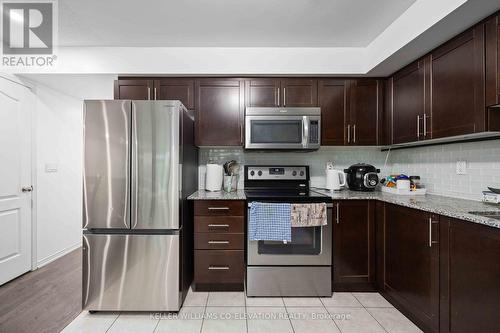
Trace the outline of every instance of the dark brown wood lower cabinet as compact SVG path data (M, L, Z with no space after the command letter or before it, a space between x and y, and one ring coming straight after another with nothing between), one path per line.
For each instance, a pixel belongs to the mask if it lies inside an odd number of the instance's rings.
M439 326L439 216L418 210L387 204L385 209L384 232L384 295L405 314L427 332L438 332Z
M493 228L464 221L442 217L440 228L441 257L440 266L441 297L440 308L440 332L444 333L487 332L500 332L500 230Z
M200 200L194 202L194 288L198 291L232 291L244 289L245 263L244 249L245 241L245 200Z
M355 200L351 201L334 201L333 249L333 279L334 291L347 290L352 290L356 291L365 290L374 290L375 274L375 241L374 214L375 202L363 200Z

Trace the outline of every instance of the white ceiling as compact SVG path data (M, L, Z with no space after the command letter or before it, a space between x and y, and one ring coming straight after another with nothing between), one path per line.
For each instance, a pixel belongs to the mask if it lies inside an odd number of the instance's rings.
M140 1L108 0L59 0L59 46L114 46L145 47L149 46L216 47L364 47L368 45L417 0L176 0L144 0Z

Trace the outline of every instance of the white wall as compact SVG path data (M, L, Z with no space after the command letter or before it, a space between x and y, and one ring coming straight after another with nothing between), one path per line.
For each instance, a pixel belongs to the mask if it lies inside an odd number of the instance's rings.
M91 76L54 75L50 76L34 76L21 78L24 82L28 81L35 86L36 110L35 124L36 138L36 173L35 188L37 201L36 206L36 261L39 267L45 264L81 245L82 205L83 125L83 99L89 99L112 98L113 76ZM47 172L45 167L49 164L57 167L57 172Z

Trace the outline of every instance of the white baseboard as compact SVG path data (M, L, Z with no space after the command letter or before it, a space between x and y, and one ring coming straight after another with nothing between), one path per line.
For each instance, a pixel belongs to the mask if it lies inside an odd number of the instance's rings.
M82 246L82 242L78 242L78 243L59 251L42 259L37 261L37 268L39 268L61 257L78 248Z

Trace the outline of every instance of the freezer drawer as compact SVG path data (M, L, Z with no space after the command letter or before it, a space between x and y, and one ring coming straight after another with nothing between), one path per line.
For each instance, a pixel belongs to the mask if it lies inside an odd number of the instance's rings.
M179 311L181 304L181 297L179 279L179 247L180 235L112 234L87 234L83 234L83 287L82 304L84 310L105 311Z

